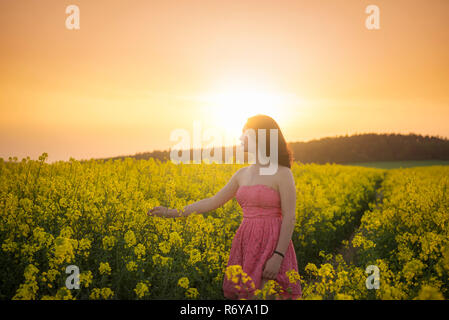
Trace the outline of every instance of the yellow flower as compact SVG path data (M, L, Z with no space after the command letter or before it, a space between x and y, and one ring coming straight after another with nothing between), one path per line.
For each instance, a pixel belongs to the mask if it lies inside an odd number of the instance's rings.
M405 263L405 264L402 271L404 276L406 280L410 282L414 277L419 276L422 272L422 270L426 267L424 263L419 260L415 259L413 259Z
M94 288L91 292L89 296L90 299L95 300L100 299L101 295L101 290L98 288Z
M35 299L38 289L38 287L36 279L36 275L39 271L33 264L29 264L25 269L24 271L25 283L20 285L16 292L15 296L11 299L16 300L16 299L23 300L30 300Z
M139 282L134 290L139 298L141 298L145 296L145 294L149 292L149 288L148 288L147 284L143 283L144 282Z
M127 270L132 272L137 270L138 266L137 265L134 261L129 261L131 262L128 262L126 266Z
M69 263L75 258L74 251L74 247L78 246L76 240L63 237L60 236L56 238L54 245L54 257L50 263L51 267L56 267L64 262ZM67 231L71 229L70 228L65 231L65 233L70 233Z
M107 299L113 296L114 292L109 288L105 287L107 288L100 288L102 289L96 288L94 288L91 293L89 297L91 298L89 299L99 299L104 298L102 299Z
M341 293L340 293L335 296L335 300L353 300L353 297L350 295L345 294Z
M25 268L24 275L25 279L28 281L33 281L37 278L35 278L35 274L38 273L39 270L32 264L30 264Z
M183 277L178 280L178 286L179 286L183 288L188 289L189 285L189 281L187 277Z
M239 281L239 274L240 276L243 272L242 267L239 265L231 265L226 268L226 272L225 273L227 278L233 282L236 283L240 282Z
M19 248L19 247L18 243L13 241L10 239L6 239L2 245L2 247L3 251L12 253L16 252Z
M158 246L159 246L159 248L163 254L167 254L169 253L171 249L171 245L170 243L166 241L161 241L163 242L160 242Z
M79 247L78 247L79 249L84 251L85 250L89 250L91 247L91 241L88 239L87 239L84 238L79 241Z
M153 263L156 265L159 265L163 267L168 266L170 266L173 261L173 258L169 257L165 257L160 255L161 254L156 254L152 256Z
M46 247L50 245L52 240L52 236L46 233L43 228L39 227L36 227L33 231L33 236L36 242L39 243L39 247Z
M126 232L124 237L126 244L127 247L130 247L135 245L136 243L136 238L134 232L131 230L130 230Z
M114 293L113 292L110 288L102 288L101 293L101 294L104 299L107 299L113 296Z
M89 250L91 247L91 240L82 238L79 242L79 246L78 247L82 254L86 257L90 256L89 255Z
M444 297L440 291L436 288L429 285L423 285L418 295L415 299L416 300L444 300Z
M139 243L134 249L134 251L135 255L139 258L137 259L141 259L142 256L145 255L145 246Z
M316 265L312 263L308 263L305 268L305 271L308 272L313 273L311 274L316 274L318 273L318 269Z
M58 270L54 269L50 269L46 274L48 280L52 282L55 281L57 276L61 274L60 273Z
M32 282L26 282L25 284L21 284L16 292L15 296L11 299L16 300L31 300L35 299L38 289L37 283L34 281L30 281Z
M105 236L102 240L103 248L106 250L110 250L115 246L116 242L116 238L113 236Z
M170 232L169 241L171 245L173 245L182 246L183 242L183 240L179 234L177 233L179 232L172 232L171 234Z
M190 257L188 263L191 265L197 264L196 263L201 261L202 257L201 256L201 252L197 249L193 249L190 253Z
M292 269L286 272L287 277L288 276L290 284L291 283L295 283L300 280L300 276L297 272L296 270Z
M55 298L55 299L62 300L72 300L73 298L73 297L70 290L65 287L61 287L57 292Z
M72 237L73 233L73 231L71 227L67 226L67 227L62 228L60 232L60 236L65 238L69 238ZM61 200L63 200L62 198Z
M80 279L80 284L84 284L84 288L85 287L87 288L92 281L93 276L92 275L91 271L86 272L80 273L79 277Z
M199 294L198 290L195 288L190 288L185 292L185 296L188 298L196 298Z
M111 272L111 268L108 262L104 263L101 262L99 268L100 275L101 274L109 274L110 276Z

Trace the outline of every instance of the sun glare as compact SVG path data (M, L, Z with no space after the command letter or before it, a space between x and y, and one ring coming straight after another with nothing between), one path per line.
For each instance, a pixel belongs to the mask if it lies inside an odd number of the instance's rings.
M285 97L279 94L251 89L238 89L240 90L227 91L210 94L203 97L207 103L204 107L205 113L213 119L212 123L217 126L219 130L224 131L234 139L238 139L241 135L242 129L247 119L252 116L259 114L264 114L269 116L279 122L282 115L281 112L285 103Z

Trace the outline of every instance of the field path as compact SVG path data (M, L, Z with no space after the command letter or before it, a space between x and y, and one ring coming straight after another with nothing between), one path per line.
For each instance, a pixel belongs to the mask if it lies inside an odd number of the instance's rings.
M357 251L358 248L355 248L352 244L353 239L356 234L360 231L359 227L360 226L356 227L347 240L348 240L348 246L342 245L336 250L336 255L341 254L344 260L347 264L354 264ZM379 188L376 191L376 200L375 198L376 209L379 208L383 201L384 196L381 187L377 187Z

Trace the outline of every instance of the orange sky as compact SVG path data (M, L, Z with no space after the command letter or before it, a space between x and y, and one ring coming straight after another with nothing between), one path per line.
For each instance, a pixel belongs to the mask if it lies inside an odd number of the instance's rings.
M6 159L11 156L36 158L45 151L49 154L49 161L112 156L168 148L176 143L169 141L170 131L181 128L192 131L194 121L201 121L203 128L214 127L239 129L247 115L260 111L274 116L288 141L305 141L326 136L373 132L416 133L449 136L449 0L322 0L266 1L262 0L148 1L141 0L49 1L1 0L0 5L0 157ZM65 7L74 3L80 7L80 30L67 30ZM380 7L380 30L365 29L366 8L370 3Z

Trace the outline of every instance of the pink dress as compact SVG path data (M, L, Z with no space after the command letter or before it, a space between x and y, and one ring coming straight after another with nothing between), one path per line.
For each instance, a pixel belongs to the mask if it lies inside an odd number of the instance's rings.
M251 298L255 290L260 288L264 264L272 255L277 246L281 228L282 218L280 195L278 191L266 185L259 184L248 186L240 186L235 197L242 209L243 213L243 219L233 239L227 266L234 265L240 265L244 272L253 280L246 282L240 278L237 284L230 280L225 273L223 283L223 290L225 298L232 299ZM294 283L290 283L289 278L285 272L292 269L298 272L298 268L296 256L292 240L291 240L285 253L276 280L283 290L282 297L285 298L298 299L301 295L301 286L299 280ZM287 288L291 288L291 294L288 293ZM240 286L240 289L234 286Z

